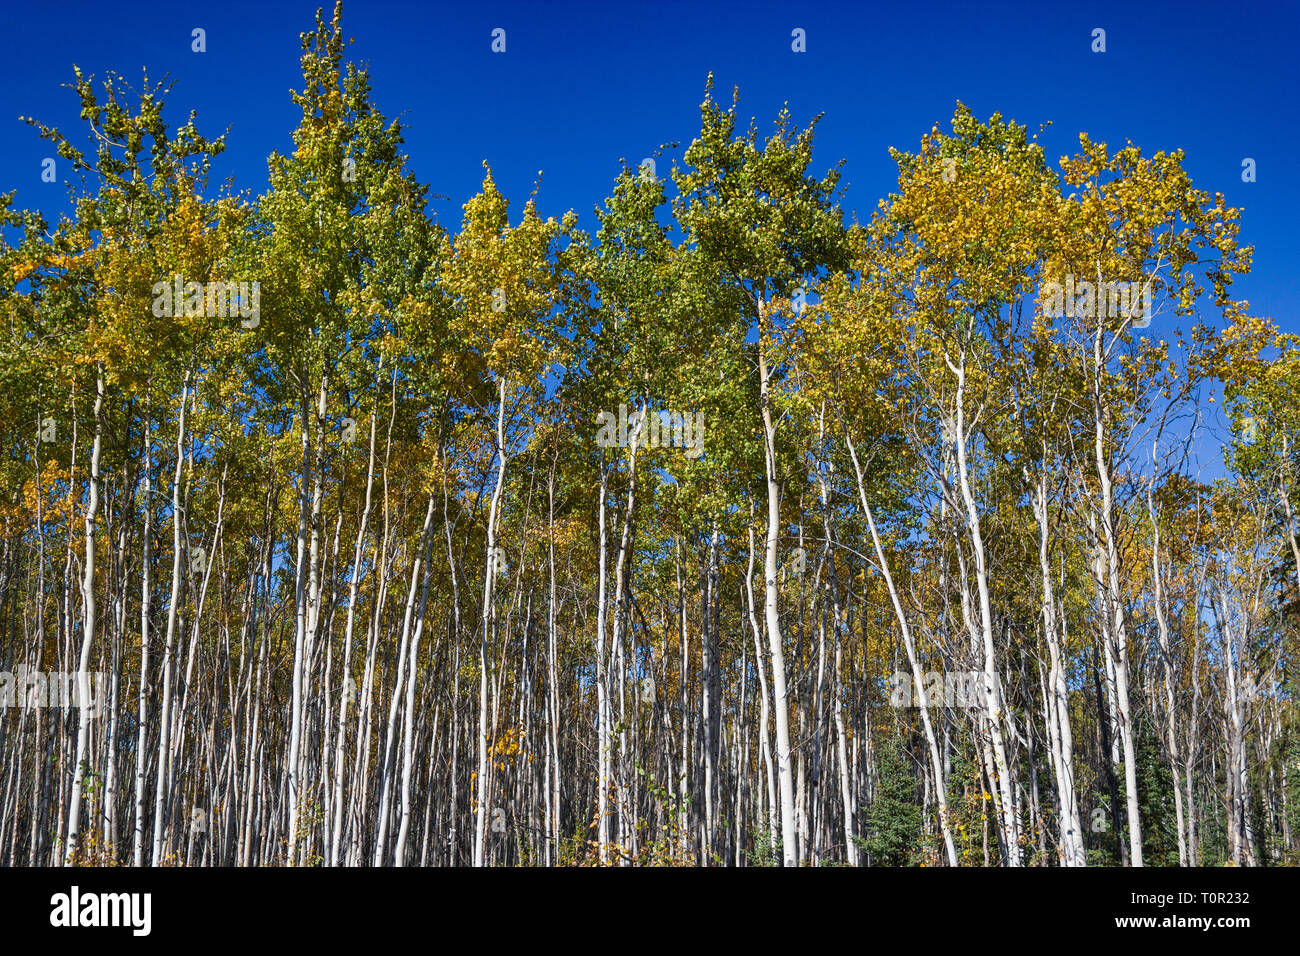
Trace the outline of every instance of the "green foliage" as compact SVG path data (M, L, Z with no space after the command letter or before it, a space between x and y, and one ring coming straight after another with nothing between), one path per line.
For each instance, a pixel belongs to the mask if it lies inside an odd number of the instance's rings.
M917 784L911 759L896 739L890 739L877 749L877 777L874 798L866 808L864 815L865 836L856 838L859 845L868 854L872 865L897 867L915 865L919 862L918 845L921 834L922 811L917 798Z
M1172 777L1168 763L1161 751L1159 740L1146 722L1142 720L1137 727L1137 756L1139 787L1139 812L1141 821L1144 865L1153 866L1179 866L1179 859L1174 792L1175 782Z

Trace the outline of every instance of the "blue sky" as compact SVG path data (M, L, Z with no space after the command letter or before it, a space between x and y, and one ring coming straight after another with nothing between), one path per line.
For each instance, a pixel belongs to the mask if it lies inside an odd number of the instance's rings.
M1300 143L1295 95L1300 86L1294 43L1300 15L1295 4L1183 3L899 3L646 2L426 3L352 1L343 10L351 58L370 64L376 101L387 116L401 115L414 171L438 195L431 207L447 227L459 223L460 204L477 190L486 158L516 212L544 169L539 201L544 215L575 208L590 229L592 207L608 193L621 156L634 164L662 144L692 140L707 72L715 71L720 99L739 84L742 113L766 129L785 100L800 124L822 111L817 166L845 159L846 207L866 215L896 182L888 146L912 150L935 121L946 127L959 98L983 119L995 111L1031 127L1053 122L1042 141L1051 160L1074 151L1080 130L1116 146L1129 139L1149 152L1182 148L1197 185L1243 208L1243 240L1256 248L1254 271L1236 290L1288 331L1300 331L1292 284L1300 269L1296 164ZM16 205L55 214L67 205L65 186L40 182L41 162L52 150L16 118L28 114L72 132L78 128L75 97L66 88L74 63L98 77L111 68L136 82L143 67L177 81L169 102L173 127L193 108L209 136L229 128L229 149L217 162L218 175L256 193L265 189L267 153L288 148L297 116L287 90L300 84L298 33L311 28L316 3L236 2L107 4L78 2L10 5L0 15L7 83L0 90L0 189L17 189ZM506 54L491 53L491 30L506 29ZM192 28L206 30L207 53L191 52ZM791 52L791 30L806 30L807 53ZM1106 29L1106 53L1092 53L1092 30ZM1242 183L1242 160L1257 162L1257 182Z

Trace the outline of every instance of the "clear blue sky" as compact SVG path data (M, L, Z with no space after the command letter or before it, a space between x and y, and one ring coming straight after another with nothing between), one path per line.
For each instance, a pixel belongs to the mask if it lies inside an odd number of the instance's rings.
M1044 145L1051 160L1074 150L1080 130L1115 146L1129 139L1148 152L1184 148L1196 184L1244 209L1243 240L1256 246L1254 273L1236 287L1258 314L1273 316L1285 330L1300 332L1294 289L1300 270L1296 232L1300 219L1297 36L1300 14L1293 3L793 3L662 0L655 2L353 2L343 10L351 58L370 63L376 101L387 116L401 115L413 168L432 191L451 198L431 204L445 226L459 223L460 204L477 190L486 158L516 212L542 169L540 204L545 215L575 208L591 228L591 209L608 191L621 156L634 164L664 142L688 143L696 132L705 76L713 69L721 99L739 84L742 112L766 129L785 100L799 123L824 110L817 157L819 167L846 158L847 207L866 214L895 184L887 146L913 150L934 121L946 126L958 98L983 119L996 110L1032 129L1051 120ZM66 187L40 182L41 161L52 150L16 117L29 114L71 132L78 127L75 97L65 88L74 63L98 76L111 68L137 81L142 67L177 80L169 104L173 127L193 108L205 133L230 130L228 151L218 159L218 174L255 193L265 189L267 153L288 148L297 113L287 91L298 84L299 33L311 27L317 3L211 1L204 3L9 3L0 15L6 82L0 90L0 190L17 189L16 204L53 215L66 206ZM507 53L490 52L491 30L507 30ZM192 28L206 29L207 53L191 53ZM806 30L807 53L791 52L791 30ZM1257 182L1240 180L1245 156L1257 161ZM1091 32L1106 29L1107 52L1093 54Z

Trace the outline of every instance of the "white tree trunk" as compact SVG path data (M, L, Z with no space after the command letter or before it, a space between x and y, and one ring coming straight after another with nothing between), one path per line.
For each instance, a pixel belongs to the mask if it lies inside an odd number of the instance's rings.
M786 675L778 600L778 545L780 529L780 490L776 469L775 429L772 418L769 376L762 341L758 344L762 412L765 446L765 465L768 512L767 536L765 554L765 617L772 660L777 756L780 798L783 866L797 866L798 860L795 815L794 790Z
M83 584L83 635L75 678L78 683L78 729L67 834L63 854L65 858L75 852L80 822L82 788L89 734L91 690L88 670L90 652L96 621L96 602L94 585L96 522L99 504L99 468L102 438L102 415L104 400L104 377L102 368L97 370L94 416L95 426L90 465L89 495L85 520L85 550Z

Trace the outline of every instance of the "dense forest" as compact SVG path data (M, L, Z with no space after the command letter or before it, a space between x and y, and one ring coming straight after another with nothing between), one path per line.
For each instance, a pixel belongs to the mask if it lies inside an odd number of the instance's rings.
M1300 863L1300 719L1295 694L1300 578L1300 344L1232 293L1252 262L1238 210L1192 184L1181 155L1091 141L1053 163L1027 127L957 105L949 129L920 130L915 152L896 150L897 186L862 222L843 208L842 167L813 162L815 131L783 110L765 133L707 80L697 134L620 169L591 216L543 216L541 187L513 209L487 169L459 224L439 224L403 150L403 129L374 104L367 69L348 62L339 7L304 35L292 154L272 153L261 195L209 182L226 139L167 124L169 85L74 75L84 129L73 133L26 120L75 171L73 212L54 221L0 200L0 437L0 860L4 865L191 866L624 865L745 866L1268 866Z

